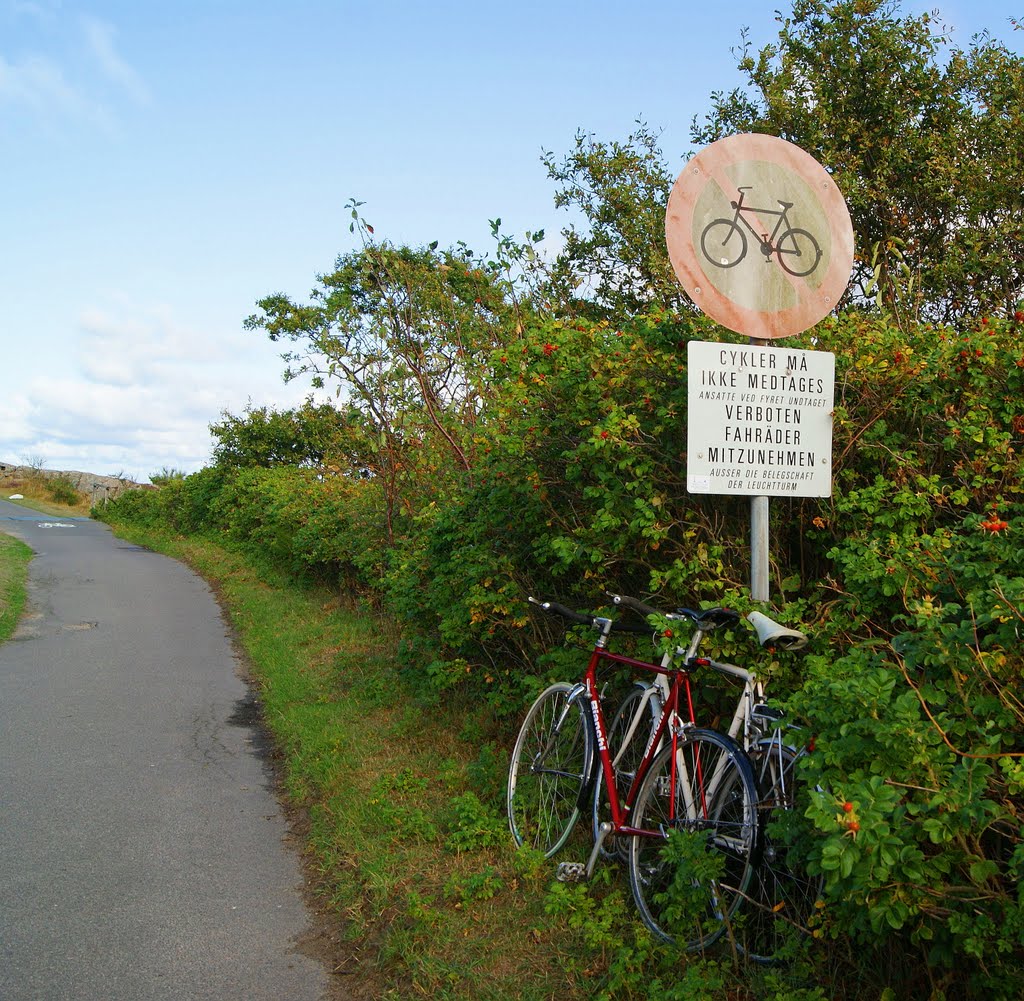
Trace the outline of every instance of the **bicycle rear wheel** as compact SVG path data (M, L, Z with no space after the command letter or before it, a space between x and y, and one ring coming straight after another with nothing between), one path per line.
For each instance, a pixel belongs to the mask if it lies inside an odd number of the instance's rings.
M812 234L802 228L790 228L781 235L775 249L780 266L794 277L804 277L810 274L817 268L822 256L821 248Z
M793 942L808 933L808 924L821 893L822 879L808 875L799 858L773 828L773 821L778 821L781 811L792 810L802 802L803 785L796 773L796 764L802 754L775 738L762 739L750 753L760 794L759 808L762 846L760 861L747 892L750 899L737 934L737 947L755 961L769 963L783 958Z
M694 729L679 736L674 754L670 744L656 756L638 792L632 824L655 834L634 837L630 843L629 862L631 888L643 922L655 935L688 951L704 950L714 943L728 927L751 881L757 848L756 789L751 766L742 750L731 739L714 731Z
M515 743L508 777L507 806L510 829L517 846L526 846L541 850L548 856L555 854L565 843L579 818L581 808L588 794L593 757L592 738L586 713L586 701L580 688L567 683L555 683L541 693L528 712Z
M620 803L624 803L659 717L661 709L660 699L645 685L638 684L633 686L620 705L607 728L608 749L614 765L616 787ZM592 825L595 841L599 838L601 822L609 818L610 808L603 773L599 773L595 782ZM601 853L604 858L616 858L624 862L628 859L629 838L611 835L604 842ZM644 715L637 720L637 712L642 709Z

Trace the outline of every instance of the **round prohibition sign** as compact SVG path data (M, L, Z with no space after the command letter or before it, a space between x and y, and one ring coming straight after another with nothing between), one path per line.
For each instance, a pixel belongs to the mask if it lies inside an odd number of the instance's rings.
M810 328L834 308L847 287L853 263L854 243L852 224L844 198L830 175L813 157L795 145L772 135L746 134L720 139L696 155L683 169L671 190L666 217L666 241L673 268L690 297L703 311L723 326L754 338L773 339L792 335Z

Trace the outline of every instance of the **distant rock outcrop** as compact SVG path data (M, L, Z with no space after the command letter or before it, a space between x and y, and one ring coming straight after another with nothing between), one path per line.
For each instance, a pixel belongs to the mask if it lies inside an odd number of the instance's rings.
M63 477L80 493L88 497L92 505L115 497L126 490L137 489L154 489L151 485L138 483L123 477L106 476L74 470L66 471L58 471L0 462L0 476L9 480L26 480L36 477L48 478L53 477Z

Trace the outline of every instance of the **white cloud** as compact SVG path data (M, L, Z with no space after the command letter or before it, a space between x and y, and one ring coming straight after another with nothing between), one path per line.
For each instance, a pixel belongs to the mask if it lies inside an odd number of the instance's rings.
M45 125L69 121L84 123L110 133L116 130L115 102L126 96L138 106L151 104L150 91L141 77L116 48L114 27L94 17L84 16L75 21L57 17L58 7L29 2L21 5L13 13L31 16L38 29L34 46L16 57L0 53L0 104L30 112ZM62 44L67 52L62 56L52 55Z
M39 375L27 381L22 391L0 398L0 461L22 461L27 457L42 458L49 469L73 469L109 475L120 472L141 480L166 467L193 471L208 463L211 446L209 424L219 419L223 410L240 414L248 403L283 408L299 405L307 392L304 387L283 385L277 349L253 334L196 327L178 320L169 306L143 306L122 296L101 307L92 307L81 314L69 370L64 374Z
M89 122L105 129L112 128L112 118L104 107L91 99L67 80L60 66L45 57L30 55L16 62L9 62L0 55L0 102L24 107L38 114L46 115L55 114Z
M120 296L108 309L92 307L82 313L78 322L83 335L79 340L78 364L85 378L98 383L119 386L128 386L175 374L173 370L194 369L201 359L204 365L226 363L238 348L239 336L218 334L182 323L174 318L172 309L167 304L143 308Z
M119 86L138 104L147 106L150 102L150 93L140 76L117 52L114 44L115 30L112 26L93 17L82 17L82 24L88 45L102 72L107 79Z

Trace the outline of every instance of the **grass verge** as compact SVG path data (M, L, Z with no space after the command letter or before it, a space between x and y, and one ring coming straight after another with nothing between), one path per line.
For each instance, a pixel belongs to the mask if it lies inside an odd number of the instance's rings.
M33 554L31 549L21 541L11 536L0 533L0 642L7 640L14 632L24 606L26 595L25 583L27 575L27 568Z

